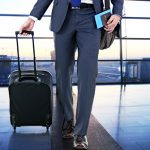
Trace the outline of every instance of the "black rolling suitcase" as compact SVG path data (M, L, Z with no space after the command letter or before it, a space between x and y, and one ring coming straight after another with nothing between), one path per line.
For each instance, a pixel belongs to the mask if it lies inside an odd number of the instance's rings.
M10 121L15 131L16 127L23 126L44 126L48 129L50 126L52 122L52 102L53 98L52 85L52 77L50 73L46 71L37 71L36 68L35 50L34 45L34 33L31 31L26 31L29 32L27 33L32 35L33 47L34 66L34 70L31 70L21 71L20 64L19 48L18 41L18 36L19 32L17 30L16 35L17 48L18 60L18 71L15 71L10 74L9 83L9 88L8 86L9 91L10 103Z

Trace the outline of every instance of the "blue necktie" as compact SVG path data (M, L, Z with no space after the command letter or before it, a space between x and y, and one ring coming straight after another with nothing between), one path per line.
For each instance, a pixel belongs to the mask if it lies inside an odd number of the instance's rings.
M79 7L80 6L81 0L71 0L71 3L72 7Z

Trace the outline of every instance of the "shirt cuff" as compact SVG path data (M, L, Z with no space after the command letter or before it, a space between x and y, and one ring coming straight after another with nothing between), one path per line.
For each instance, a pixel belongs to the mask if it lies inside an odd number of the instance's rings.
M37 18L33 16L29 16L29 18L30 18L36 22L38 19Z

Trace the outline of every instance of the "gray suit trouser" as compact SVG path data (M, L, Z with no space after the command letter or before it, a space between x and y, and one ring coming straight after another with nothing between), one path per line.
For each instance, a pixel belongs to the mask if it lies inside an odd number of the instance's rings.
M71 76L73 72L74 62L74 56L76 48L78 48L77 70L78 80L78 98L76 116L76 121L75 126L74 133L80 135L86 135L93 102L95 91L95 82L97 74L97 60L98 56L100 35L100 31L96 29L94 18L95 12L93 8L85 8L87 9L73 10L68 10L68 12L64 24L62 28L58 33L54 33L54 39L56 51L56 74L57 88L60 102L61 102L64 111L64 115L66 120L70 120L73 116L73 106L72 87L72 83Z

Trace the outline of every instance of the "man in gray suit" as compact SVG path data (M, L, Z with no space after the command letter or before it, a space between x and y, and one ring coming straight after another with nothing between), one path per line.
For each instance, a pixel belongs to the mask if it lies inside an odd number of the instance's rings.
M95 81L97 73L97 61L99 49L100 35L100 30L96 29L96 26L94 18L94 14L101 12L103 7L102 0L81 0L80 4L74 6L72 0L38 0L34 6L28 18L25 22L21 27L20 32L24 30L32 30L35 22L37 19L40 20L49 6L53 1L53 7L51 19L51 29L54 33L54 38L56 54L56 71L57 87L60 101L64 110L65 124L62 131L62 137L67 139L74 138L74 142L73 147L76 149L88 149L88 143L86 135L94 97L95 91ZM78 97L75 127L73 120L73 102L72 93L71 76L73 71L74 61L74 56L76 48L78 48L77 72L78 76ZM123 0L111 0L113 5L113 14L108 21L105 28L108 32L112 32L120 20L122 14L123 4Z

